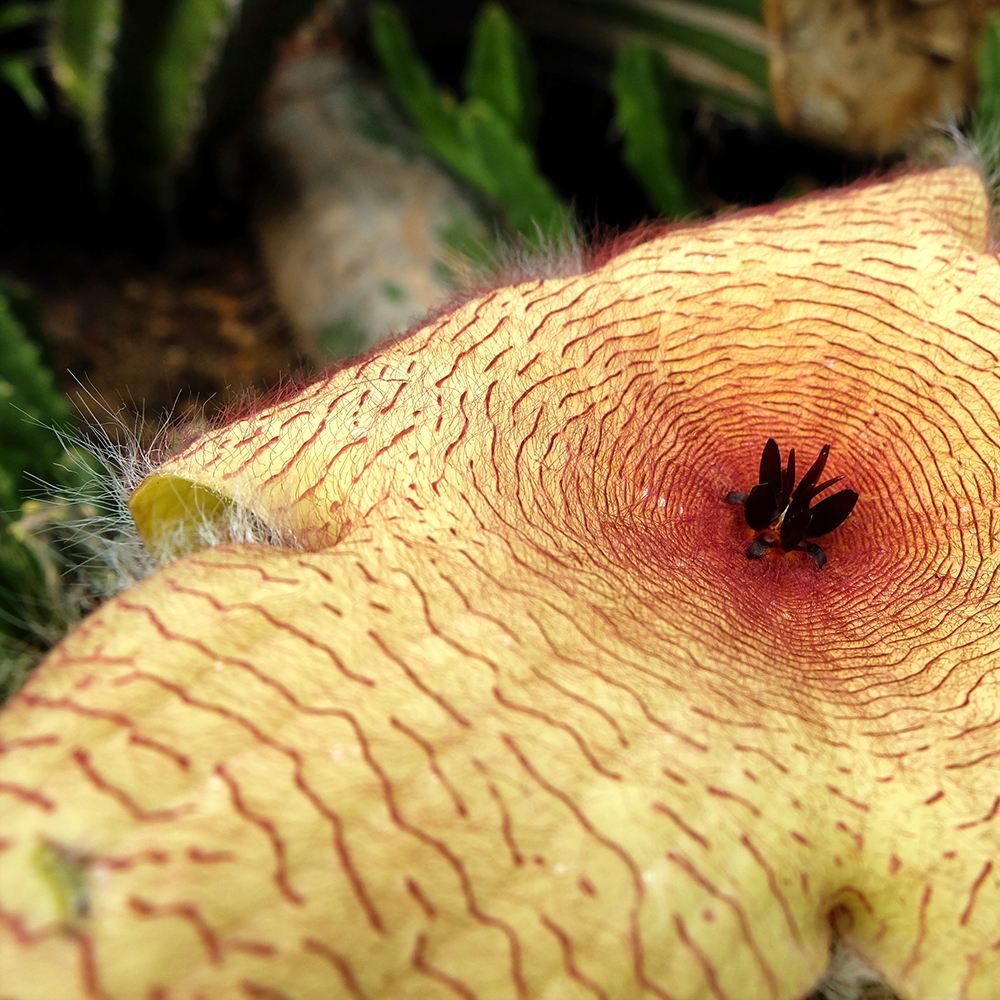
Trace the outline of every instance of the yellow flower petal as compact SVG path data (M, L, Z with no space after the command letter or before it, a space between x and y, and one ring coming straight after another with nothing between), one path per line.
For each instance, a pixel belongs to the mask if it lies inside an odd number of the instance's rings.
M908 998L992 1000L1000 977L1000 711L996 528L1000 385L1000 264L987 247L988 203L976 174L956 167L674 231L584 275L499 289L293 398L203 438L139 489L132 507L147 511L168 475L229 501L302 547L221 546L183 558L102 608L57 649L3 716L0 981L17 997L570 998L802 998L821 974L835 933ZM752 533L725 494L753 486L763 441L771 436L809 461L830 442L828 470L862 495L855 513L823 542L830 561L822 571L801 551L744 558Z
M145 544L157 559L166 562L214 544L230 541L228 526L234 515L232 500L179 475L158 474L148 479L130 501L130 510L136 526Z

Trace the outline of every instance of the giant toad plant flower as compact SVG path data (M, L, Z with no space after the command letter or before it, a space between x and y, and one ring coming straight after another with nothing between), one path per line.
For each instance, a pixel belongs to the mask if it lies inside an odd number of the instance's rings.
M1000 979L1000 528L1000 265L988 246L988 201L974 172L952 167L670 232L577 277L522 282L463 305L377 355L202 439L162 467L132 497L136 522L154 549L184 543L198 520L256 519L286 545L224 544L181 557L95 613L53 653L3 715L0 965L3 996L29 1000L545 998L793 999L805 996L825 968L832 937L849 944L905 998L995 1000ZM762 445L770 437L811 456L828 443L859 504L824 540L827 566L776 545L748 561L754 531L728 495L755 482Z

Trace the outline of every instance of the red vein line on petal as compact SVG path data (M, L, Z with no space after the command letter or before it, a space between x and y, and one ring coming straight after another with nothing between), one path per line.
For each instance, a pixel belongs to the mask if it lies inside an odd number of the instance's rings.
M290 902L298 906L304 905L307 899L292 888L288 880L287 861L287 849L272 820L265 816L261 816L251 811L245 803L238 783L228 772L222 764L218 764L214 771L228 786L234 807L239 814L262 831L270 842L275 859L275 869L273 877L282 895Z
M411 959L413 966L419 971L430 978L443 984L464 1000L478 1000L477 996L464 982L429 964L425 957L427 939L426 934L420 933L417 937L416 944Z
M505 696L498 688L494 686L493 693L496 700L506 709L538 719L547 725L565 732L574 740L593 769L600 774L612 780L621 781L622 775L618 772L612 771L602 765L581 735L570 725L555 718L547 713L531 707L515 703Z
M673 996L648 978L645 972L645 956L639 920L639 914L645 894L645 889L637 863L620 844L600 832L568 794L546 780L529 761L517 743L508 733L501 737L527 774L542 788L565 805L583 829L593 838L616 854L629 870L633 883L635 898L630 914L634 973L642 986L664 1000L676 1000Z
M678 912L673 914L675 928L682 943L694 956L702 970L711 993L719 1000L730 1000L728 994L723 991L719 982L716 970L710 959L688 934L683 918Z
M558 940L562 951L564 966L569 977L595 995L600 1000L609 1000L608 995L600 985L582 972L575 963L573 944L569 936L564 929L551 920L546 914L542 913L540 919L542 923Z
M288 995L272 987L267 986L248 980L241 980L240 987L245 995L253 1000L293 1000Z
M431 743L422 737L394 716L389 719L392 726L409 737L420 746L426 755L432 772L441 783L451 798L457 813L462 817L467 817L468 810L462 797L453 784L443 772L438 764L436 749Z
M795 942L801 946L801 935L787 899L780 890L774 871L753 844L748 834L744 833L739 839L765 873L770 892L778 902L783 912L791 934Z
M72 756L90 782L101 791L115 800L136 820L142 822L159 822L172 820L180 816L197 810L195 803L188 803L172 808L152 810L143 809L128 793L112 784L100 774L91 762L91 755L85 748L78 747L73 751Z
M379 648L385 657L400 667L414 686L431 699L456 722L464 728L470 728L472 723L453 707L442 695L428 687L403 658L392 652L384 640L374 630L369 630L367 634Z
M343 983L355 1000L370 1000L358 981L346 958L322 942L311 938L303 939L302 946L305 951L318 955L331 964L337 971Z
M748 914L737 898L721 891L696 869L693 864L682 856L669 852L666 857L680 867L698 884L713 896L726 904L735 914L745 941L756 959L769 985L771 994L777 999L780 995L780 989L777 977L753 936Z
M960 918L959 922L961 926L966 926L971 916L979 892L983 884L993 868L993 861L987 860L979 874L975 880L971 888L969 901Z
M53 811L57 807L55 802L37 790L25 788L16 784L8 782L0 782L0 792L14 795L23 801L37 806L47 812Z
M955 828L960 830L970 828L990 821L997 817L1000 812L1000 794L995 799L989 811L982 819L970 821L960 824Z
M917 937L910 955L901 972L902 979L906 979L922 958L921 951L927 934L927 912L932 895L932 885L928 883L925 886L920 905L918 919L918 930Z
M707 838L691 827L672 809L663 803L657 801L652 803L652 808L657 811L669 817L679 829L696 841L706 850L710 849L710 844Z
M218 937L193 903L175 903L159 905L132 895L128 900L129 907L135 912L144 917L155 918L178 918L190 924L203 945L210 964L217 965L222 961L222 950Z

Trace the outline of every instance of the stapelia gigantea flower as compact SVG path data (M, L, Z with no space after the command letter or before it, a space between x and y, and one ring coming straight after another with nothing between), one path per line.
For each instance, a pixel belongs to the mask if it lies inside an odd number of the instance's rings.
M1000 659L997 527L1000 424L1000 266L987 247L988 201L973 171L954 167L671 232L578 277L528 281L469 302L366 361L196 442L136 491L133 514L154 547L192 516L224 518L233 503L300 546L222 545L181 558L96 612L54 652L3 716L0 980L4 997L33 1000L545 998L792 999L804 996L825 968L832 934L847 942L905 998L995 1000L1000 986ZM824 539L825 568L799 550L745 558L754 533L729 493L750 488L767 437L812 456L830 442L829 468L861 496L854 512Z

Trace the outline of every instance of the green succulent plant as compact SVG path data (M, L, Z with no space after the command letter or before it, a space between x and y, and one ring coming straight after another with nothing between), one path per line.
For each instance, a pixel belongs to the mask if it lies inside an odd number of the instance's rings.
M661 53L654 47L641 42L630 42L617 51L611 83L616 102L616 118L624 140L623 158L643 186L651 202L668 218L682 217L695 212L698 206L689 188L684 160L685 146L683 134L677 121L670 71Z
M510 226L533 244L540 240L556 243L575 228L572 212L539 170L532 145L539 112L533 66L525 37L499 4L489 2L481 8L473 32L465 78L465 101L436 86L429 69L420 59L401 10L394 3L376 3L371 10L372 40L392 90L413 120L427 149L456 175L499 205ZM686 180L683 137L676 118L670 73L659 50L635 40L618 50L611 80L626 163L646 190L652 204L668 217L686 216L698 208Z
M531 242L542 240L558 242L575 227L571 211L538 168L531 142L538 113L531 61L524 38L499 5L489 3L482 8L475 28L465 78L466 99L462 102L438 87L417 53L403 14L395 4L379 2L371 7L372 40L392 91L413 120L428 151L463 180L498 204L509 224Z
M0 704L16 690L41 658L93 606L117 588L116 573L105 559L107 541L120 529L112 494L115 484L104 462L98 460L74 429L68 401L59 390L44 356L44 335L33 300L18 283L0 280Z
M53 427L66 427L70 415L66 402L55 386L51 371L45 366L39 351L11 306L11 290L0 288L0 469L0 701L16 688L42 652L35 649L38 633L51 623L54 611L49 597L50 583L43 565L17 531L25 494L51 475L64 450Z
M251 107L267 75L279 40L303 18L314 4L305 0L276 4L260 0L170 0L152 5L138 0L55 0L51 8L50 57L54 76L70 108L79 118L101 182L113 182L146 202L169 208L177 174L188 163L199 140L231 127Z
M0 55L0 78L16 91L25 105L36 117L47 113L47 103L35 77L35 71L40 60L40 53L36 51L16 49ZM46 15L45 5L40 3L14 3L0 9L0 37L43 20Z
M970 131L970 137L991 174L994 204L1000 202L1000 128L1000 12L995 12L988 20L977 54L979 94L973 113Z
M738 117L755 121L770 120L774 113L768 83L768 46L761 0L694 0L684 3L665 3L654 0L542 0L532 5L533 21L548 31L580 38L593 47L616 52L631 43L641 43L670 58L672 69L689 93Z

